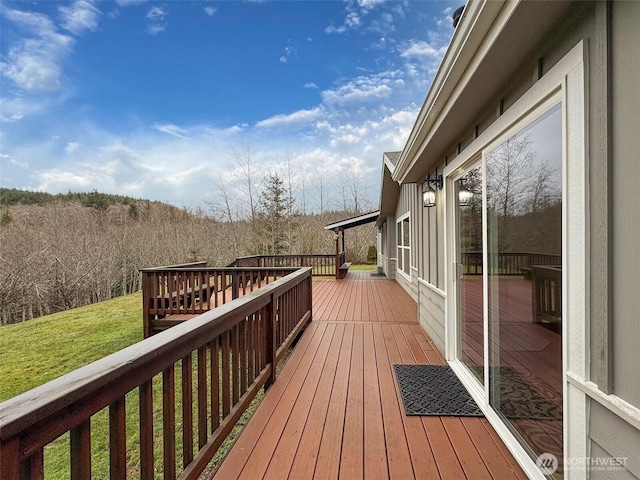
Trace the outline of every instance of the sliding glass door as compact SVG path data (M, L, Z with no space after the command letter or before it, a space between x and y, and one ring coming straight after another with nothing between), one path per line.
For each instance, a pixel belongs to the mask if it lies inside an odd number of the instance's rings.
M542 453L551 453L562 459L562 313L561 309L562 271L562 109L558 105L532 123L485 154L487 214L487 262L489 349L489 403L535 458Z
M457 257L456 262L457 307L459 314L459 323L458 338L460 338L458 356L482 384L484 380L484 337L483 314L482 269L482 173L481 166L479 163L454 182L454 195L455 215L458 234L456 238L457 243L456 253Z
M562 201L562 108L558 105L543 113L526 125L499 139L482 152L482 161L473 163L451 183L449 206L453 204L456 297L457 357L473 375L485 393L486 402L534 459L546 452L562 459L563 447L562 283ZM561 464L556 475L563 474Z

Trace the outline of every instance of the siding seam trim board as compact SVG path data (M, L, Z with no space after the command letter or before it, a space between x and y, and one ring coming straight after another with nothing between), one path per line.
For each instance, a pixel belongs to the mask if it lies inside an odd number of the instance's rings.
M445 291L441 290L432 284L423 279L419 277L418 278L418 282L424 286L428 288L438 295L444 299L446 299L447 295Z
M640 430L640 408L629 403L623 399L612 394L607 394L599 389L595 383L588 381L584 381L580 379L571 372L567 372L567 381L576 387L590 398L594 400L601 405L625 421L638 430Z

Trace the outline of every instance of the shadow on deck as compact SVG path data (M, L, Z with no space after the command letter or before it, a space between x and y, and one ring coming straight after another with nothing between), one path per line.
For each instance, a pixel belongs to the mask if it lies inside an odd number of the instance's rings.
M281 373L214 478L218 479L239 478L328 478L399 478L527 478L485 418L405 416L392 364L445 364L445 360L418 324L416 304L397 282L365 272L351 271L343 282L315 280L313 284L313 318Z

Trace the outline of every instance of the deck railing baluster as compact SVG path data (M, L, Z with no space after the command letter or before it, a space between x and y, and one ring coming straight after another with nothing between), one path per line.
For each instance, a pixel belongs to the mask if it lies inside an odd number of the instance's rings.
M198 348L197 359L197 386L198 392L197 396L198 408L198 448L200 449L206 444L207 438L207 355L206 346Z
M138 406L135 416L140 437L140 478L154 478L154 462L162 462L164 478L174 479L177 471L175 362L181 361L181 385L179 401L182 414L182 461L184 478L197 478L254 397L263 386L267 387L275 381L277 360L310 319L310 297L303 293L311 281L311 268L297 270L273 268L256 272L249 267L239 278L249 292L264 276L265 286L235 300L230 308L210 311L162 334L152 337L31 391L0 404L0 475L2 479L42 478L44 474L42 448L66 432L70 432L71 479L89 478L98 471L91 463L91 422L94 415L109 406L109 465L111 478L125 479L127 474L126 424L133 419L126 416L125 395L138 388ZM145 307L156 316L174 310L197 311L200 303L216 304L208 292L218 295L215 285L226 282L229 272L195 267L190 271L175 269L142 272L147 281ZM154 458L154 412L160 408L162 417L157 435L162 438L162 458ZM154 404L153 383L162 374L162 394ZM193 402L197 402L197 419L194 419Z
M91 478L91 437L90 420L88 420L71 430L70 435L70 474L71 480L83 480Z
M122 396L109 406L109 433L110 455L110 480L122 480L126 479L126 428L125 405L125 397Z
M176 472L175 443L175 381L174 366L173 364L163 371L163 454L164 476L164 480L171 480L175 478Z
M183 448L183 466L186 468L193 459L193 362L192 355L190 354L183 358L181 363L182 369L182 426Z
M153 425L153 378L141 384L139 388L139 406L140 428L140 474L141 478L153 478L154 474L154 448Z

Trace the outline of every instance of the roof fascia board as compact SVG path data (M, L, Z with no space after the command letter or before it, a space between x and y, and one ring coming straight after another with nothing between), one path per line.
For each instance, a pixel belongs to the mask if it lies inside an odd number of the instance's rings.
M371 212L337 222L331 224L324 227L325 230L344 229L348 229L353 227L362 225L368 223L374 222L378 217L381 211L377 210L378 211Z
M469 2L434 80L394 171L393 178L400 182L404 181L408 173L428 146L430 141L437 132L440 125L465 88L486 55L493 45L509 19L520 3L520 0L504 1Z
M396 167L386 155L383 156L384 160L384 164L392 176L394 172Z

